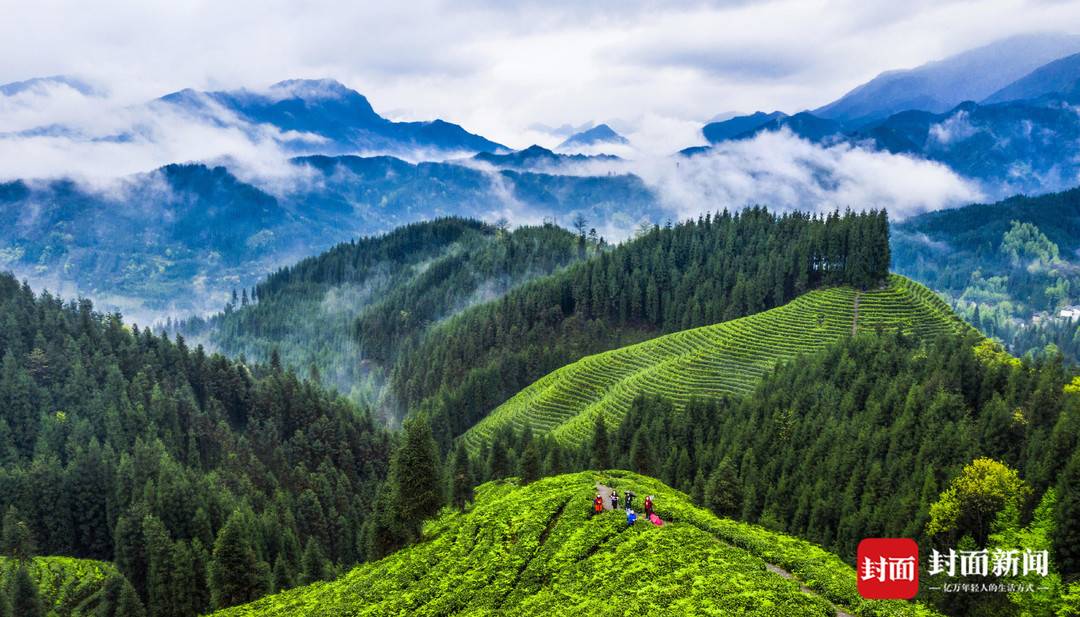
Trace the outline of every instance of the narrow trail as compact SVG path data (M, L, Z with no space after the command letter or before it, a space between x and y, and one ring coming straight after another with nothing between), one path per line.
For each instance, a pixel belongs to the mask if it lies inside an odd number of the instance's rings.
M818 593L808 587L792 573L777 565L766 562L765 565L767 570L784 578L795 582L799 585L801 592L820 597ZM597 483L596 488L603 501L604 509L608 511L612 510L610 501L610 497L614 489L603 484ZM832 605L836 612L836 617L855 617L836 606ZM857 317L858 296L856 296L855 307ZM717 538L716 541L724 544L728 544Z
M853 318L851 334L854 336L857 332L858 319L859 311L859 304L862 292L857 290L854 300L853 311Z

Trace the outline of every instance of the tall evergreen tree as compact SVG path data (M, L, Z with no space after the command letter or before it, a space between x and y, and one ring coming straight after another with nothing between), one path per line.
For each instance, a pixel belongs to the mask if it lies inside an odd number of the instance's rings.
M394 454L391 465L391 480L395 485L395 492L397 511L411 538L418 537L422 521L436 513L443 503L443 493L440 479L438 450L428 422L422 418L412 418L405 423L402 441Z
M449 489L451 506L463 511L467 503L472 500L474 482L469 455L463 444L459 442L455 447L453 454Z
M487 479L491 480L503 478L510 476L512 472L508 446L505 440L500 436L495 439L490 448L487 463Z
M272 575L272 587L271 591L275 593L292 588L294 583L290 565L283 555L279 554L276 558L274 563Z
M1058 481L1057 492L1058 498L1055 511L1055 527L1052 543L1054 562L1065 580L1074 580L1080 577L1080 448L1077 448L1071 457L1064 471Z
M308 585L321 580L327 580L331 577L329 565L321 546L312 538L308 540L301 561L301 572L299 578L299 585Z
M260 583L257 557L252 545L249 530L242 514L237 511L231 514L219 533L214 545L213 556L209 565L208 579L212 605L216 610L248 602L257 598L266 591Z
M143 519L142 528L146 553L147 573L147 601L150 617L169 617L182 614L176 611L177 603L173 596L172 576L175 568L173 560L173 543L166 528L158 518L152 515L148 515Z
M651 440L643 427L635 432L630 452L630 460L633 471L645 475L656 475L656 460Z
M609 436L605 424L603 414L598 414L594 424L594 428L590 451L590 467L595 470L605 470L611 468L611 457L609 445Z
M393 482L387 481L380 488L375 501L374 510L365 525L366 552L370 559L380 559L402 547L407 540L407 533L402 521L398 515L397 505L396 488Z
M0 536L0 554L22 561L26 560L33 556L36 551L31 532L29 527L14 506L10 506L4 514Z
M528 484L540 478L542 473L541 462L539 450L535 440L529 440L524 446L519 464L519 474L520 480L523 485Z
M742 509L742 498L743 490L737 479L734 468L729 459L725 458L711 473L705 487L705 505L719 516L734 517L738 516Z
M37 584L31 577L25 565L19 565L11 577L11 581L9 585L9 602L11 615L21 617L43 617L45 613L39 594Z

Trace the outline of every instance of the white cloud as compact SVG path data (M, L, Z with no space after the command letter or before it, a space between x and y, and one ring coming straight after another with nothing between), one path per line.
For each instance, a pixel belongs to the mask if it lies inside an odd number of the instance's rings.
M828 211L837 208L886 208L894 219L900 219L916 213L978 201L984 196L977 187L942 165L902 155L873 151L845 144L824 147L799 138L786 131L760 133L753 139L723 143L709 153L688 158L668 158L637 162L632 168L659 192L664 203L679 218L694 217L705 212L724 208L737 209L751 205L763 205L776 210Z
M375 108L397 118L424 119L439 116L516 148L530 145L525 128L537 122L555 126L614 117L665 117L698 124L724 110L784 109L790 112L823 104L885 69L913 66L1012 34L1080 23L1080 4L1032 0L946 1L785 0L658 3L651 1L572 3L419 0L407 3L344 3L329 1L152 2L45 0L8 6L0 26L0 82L58 73L82 75L108 85L118 102L130 104L188 86L203 89L258 87L289 77L334 77L370 96Z

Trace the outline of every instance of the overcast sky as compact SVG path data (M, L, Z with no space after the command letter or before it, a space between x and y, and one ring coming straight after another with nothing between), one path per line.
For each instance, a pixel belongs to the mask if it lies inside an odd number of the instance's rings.
M208 88L260 87L291 77L333 77L365 94L381 114L404 119L445 118L501 142L520 147L532 137L525 129L535 122L557 125L621 119L653 134L692 139L703 121L723 112L781 109L790 112L825 104L885 69L910 67L1013 34L1054 30L1080 23L1080 2L1027 0L874 2L865 0L746 2L594 2L584 9L579 1L507 2L476 0L406 2L290 2L266 0L156 2L6 1L0 26L0 83L53 74L74 74L97 82L117 100L135 102L185 87Z

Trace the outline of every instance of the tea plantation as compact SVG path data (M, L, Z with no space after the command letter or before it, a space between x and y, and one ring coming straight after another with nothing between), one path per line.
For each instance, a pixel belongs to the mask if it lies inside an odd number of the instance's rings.
M579 445L589 440L597 414L603 414L608 428L617 425L635 398L641 394L662 395L680 407L693 397L748 394L762 376L779 362L814 352L858 331L899 328L916 337L931 337L940 332L968 328L943 301L926 288L903 277L893 274L884 288L863 292L845 286L811 291L783 306L736 320L670 334L627 347L587 357L550 373L502 404L463 436L466 446L474 452L498 430L509 425L517 432L529 425L536 434L550 433L565 445Z
M863 601L857 593L854 570L837 557L812 544L746 524L722 519L692 505L688 497L656 480L624 471L576 473L546 478L521 488L513 481L490 482L478 488L475 501L464 513L446 510L426 526L423 541L381 560L358 567L339 580L294 589L218 613L221 617L307 615L331 616L390 615L687 615L834 616L838 610L857 616L937 614L916 603ZM589 508L598 484L635 492L640 498L654 494L657 513L669 523L660 528L640 521L630 528L622 511L606 511L592 518ZM794 580L766 569L770 563L792 572Z
M38 592L47 614L59 617L93 616L98 614L106 579L118 573L112 563L67 557L35 557L26 563L27 571L38 586ZM0 557L0 583L5 582L18 566L18 562L12 558Z

